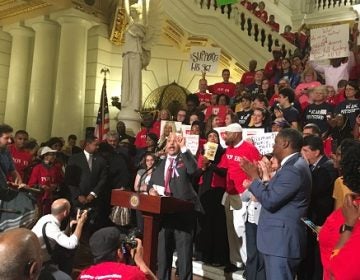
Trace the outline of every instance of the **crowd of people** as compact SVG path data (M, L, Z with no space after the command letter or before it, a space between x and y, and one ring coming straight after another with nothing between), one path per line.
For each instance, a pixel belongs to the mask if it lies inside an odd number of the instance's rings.
M108 131L105 142L100 142L94 135L88 135L76 146L77 136L69 135L66 143L62 137L53 137L40 145L24 130L14 131L9 125L0 125L0 179L2 211L16 210L17 196L11 195L11 190L39 190L28 197L40 213L31 232L17 229L0 234L0 279L18 279L18 264L25 267L26 280L52 276L56 279L71 279L76 249L83 239L94 255L94 265L82 272L78 279L97 279L105 273L137 275L141 279L156 279L154 273L143 262L141 240L136 237L136 246L130 247L118 226L111 219L110 197L113 189L129 190L150 195L170 196L193 203L195 209L186 213L164 215L159 231L158 264L158 279L170 279L174 249L178 253L178 272L180 279L192 279L192 257L210 266L223 267L225 274L245 269L243 275L248 279L354 279L360 277L353 257L358 246L359 194L359 140L360 130L359 54L355 43L348 58L330 59L330 65L319 65L308 61L307 54L296 53L292 58L284 57L280 49L273 48L273 58L260 70L253 58L249 63L249 69L237 83L231 83L229 69L222 70L223 81L208 86L206 78L200 79L198 91L187 96L186 103L173 116L166 107L154 114L144 116L141 129L135 136L127 135L125 123L119 120L115 130ZM265 132L277 132L272 154L261 154L251 139L243 138L244 128L260 129ZM198 150L192 154L186 147L185 138L175 123L191 126L189 134L199 136ZM21 246L24 252L9 259L2 257L15 246ZM136 212L131 223L143 231L142 213ZM305 229L304 216L314 223L313 231ZM264 3L260 1L258 15L265 19ZM207 155L208 147L216 145L212 158ZM357 39L358 33L352 32L352 40ZM224 134L219 134L219 127L224 127ZM128 267L131 259L136 268ZM68 227L63 233L63 224Z

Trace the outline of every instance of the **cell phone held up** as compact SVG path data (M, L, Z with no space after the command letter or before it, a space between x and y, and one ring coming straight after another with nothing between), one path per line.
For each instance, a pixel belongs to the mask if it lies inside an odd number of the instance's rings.
M301 218L301 220L306 226L310 228L313 233L317 235L319 234L319 227L316 225L309 219L305 217Z

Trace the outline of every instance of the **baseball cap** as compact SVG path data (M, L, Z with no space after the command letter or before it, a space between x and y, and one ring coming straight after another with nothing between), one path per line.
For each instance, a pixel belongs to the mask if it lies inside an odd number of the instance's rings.
M47 146L46 146L42 148L40 154L42 156L48 153L56 153L57 151L58 150L54 150Z
M104 259L107 255L119 248L120 240L125 239L125 235L121 234L120 230L115 227L105 227L95 232L90 238L89 243L90 249L96 263L100 260Z
M236 133L242 132L242 128L240 124L236 123L231 123L233 124L229 124L226 128L226 132L238 132Z

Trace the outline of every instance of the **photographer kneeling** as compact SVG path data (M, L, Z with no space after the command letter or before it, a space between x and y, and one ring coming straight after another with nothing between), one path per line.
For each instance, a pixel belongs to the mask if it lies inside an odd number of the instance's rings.
M79 280L102 279L120 279L153 280L157 279L156 277L146 265L143 259L143 247L140 239L127 237L123 234L115 227L107 227L99 230L92 235L89 242L90 248L93 255L95 265L83 270L78 278ZM129 264L135 262L134 266Z
M66 221L70 213L70 204L68 200L64 199L58 199L53 202L51 206L51 213L40 218L32 230L36 234L39 239L42 251L43 263L43 268L39 279L63 279L61 280L73 279L70 277L72 270L74 249L78 246L82 232L84 224L87 218L87 211L79 212L78 210L77 219L69 223L67 228L65 231L61 231L60 227L63 221ZM68 237L67 233L76 223L76 228L72 234Z

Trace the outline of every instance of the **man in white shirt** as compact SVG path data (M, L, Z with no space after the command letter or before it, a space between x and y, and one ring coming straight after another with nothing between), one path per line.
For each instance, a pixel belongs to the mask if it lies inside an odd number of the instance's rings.
M56 244L66 249L74 249L78 246L84 224L87 218L87 211L82 212L82 214L78 213L76 221L72 221L70 224L70 229L73 224L76 224L75 231L69 236L64 233L60 228L61 222L69 216L70 212L70 203L65 199L58 199L53 202L51 208L51 213L40 218L32 230L39 239L41 247L43 260L44 264L42 272L47 273L49 267L51 267L52 275L56 279L71 279L71 277L62 271L62 267L60 263L58 271L54 263L53 263L47 247L46 238L53 252ZM73 261L65 258L64 256L64 262ZM71 274L71 269L66 273ZM44 232L47 237L44 238Z

